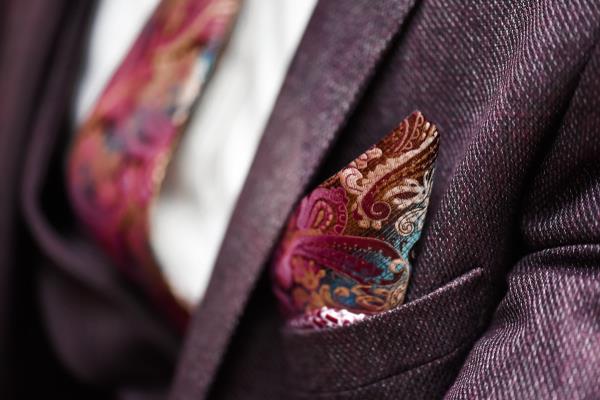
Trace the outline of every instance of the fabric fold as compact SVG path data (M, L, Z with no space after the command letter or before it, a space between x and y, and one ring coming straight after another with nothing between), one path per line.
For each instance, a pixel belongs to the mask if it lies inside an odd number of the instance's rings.
M367 316L393 309L403 303L411 272L410 251L420 237L428 205L439 141L438 130L419 113L415 112L401 122L399 126L341 170L321 184L302 200L290 218L284 236L275 256L272 270L275 292L283 312L292 326L303 328L315 328L343 326L363 319Z

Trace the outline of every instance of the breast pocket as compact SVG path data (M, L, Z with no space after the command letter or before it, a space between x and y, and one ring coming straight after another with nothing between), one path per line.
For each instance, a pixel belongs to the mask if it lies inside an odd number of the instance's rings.
M286 384L290 398L362 399L367 398L433 398L441 396L451 383L465 354L478 333L482 317L481 306L484 283L482 268L475 268L425 296L387 312L373 316L348 326L321 330L283 328L283 348L287 374Z

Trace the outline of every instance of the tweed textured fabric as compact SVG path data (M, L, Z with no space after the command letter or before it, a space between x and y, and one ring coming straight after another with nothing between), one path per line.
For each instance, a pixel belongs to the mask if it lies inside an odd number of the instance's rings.
M81 397L153 398L169 388L170 367L178 363L171 399L371 399L574 398L600 398L598 313L600 293L600 135L600 5L595 0L549 1L358 0L350 2L322 2L318 5L285 82L234 214L204 301L196 311L178 360L178 342L151 309L107 267L110 263L72 226L73 217L62 203L60 173L49 154L63 152L59 138L69 136L57 119L66 113L64 85L73 65L61 65L54 56L36 57L36 34L17 35L31 25L11 26L11 37L28 44L28 55L39 62L18 64L39 82L55 82L22 87L3 80L3 93L19 106L19 118L2 121L2 136L12 147L0 147L1 161L12 167L4 187L21 184L27 189L12 192L5 204L22 205L23 214L1 222L4 235L28 249L2 261L2 274L15 282L36 282L1 306L16 310L20 300L39 299L36 313L26 315L37 322L51 353L35 352L41 333L22 347L34 371L22 367L15 372L28 387L46 373L59 377L60 386L44 385L43 399L69 390ZM302 196L374 143L415 108L437 124L441 139L430 203L405 303L391 312L339 329L301 332L286 329L279 316L266 271L287 219ZM61 12L35 29L77 26L81 14ZM25 101L21 89L45 94L35 105ZM2 332L25 331L24 322L1 326ZM55 67L45 76L37 67L45 61ZM2 56L2 71L19 76ZM66 51L65 32L55 46ZM27 137L30 145L21 153L15 152Z
M338 330L299 334L265 321L269 308L251 309L262 301L250 300L246 313L263 318L242 318L209 393L211 398L236 398L244 387L250 399L264 395L305 398L547 398L592 398L598 395L597 351L589 351L597 342L596 324L600 254L598 171L600 107L597 100L600 89L597 47L600 23L600 6L594 2L467 2L420 1L387 47L387 51L349 114L334 141L325 134L306 134L338 107L330 103L351 97L336 94L336 79L330 76L315 80L319 85L311 86L313 76L330 67L343 74L349 69L336 45L316 38L326 37L342 42L351 13L327 2L319 6L279 99L255 163L255 172L276 164L286 174L285 192L309 187L336 172L356 154L378 140L376 133L392 128L400 115L419 109L439 126L441 140L430 207L405 304L387 318L360 322ZM203 354L213 342L200 328L217 309L208 304L197 313L180 366L172 399L185 399L190 392L201 393L209 375ZM235 213L217 269L235 265L244 247L241 242L253 225L245 213ZM252 174L240 201L240 210L275 180L263 183ZM365 6L360 10L371 17L354 24L366 36L387 19ZM315 148L327 156L309 179L292 160L315 158ZM261 223L280 226L284 219L278 210ZM387 2L387 17L405 2ZM282 384L263 390L265 376ZM219 287L220 278L218 271L208 290ZM251 297L268 296L259 285ZM436 294L449 297L437 302ZM332 88L322 96L321 87Z

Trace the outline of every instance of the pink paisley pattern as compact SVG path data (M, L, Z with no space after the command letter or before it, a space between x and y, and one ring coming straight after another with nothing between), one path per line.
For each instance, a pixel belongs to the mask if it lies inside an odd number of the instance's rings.
M284 236L273 263L274 291L291 326L303 328L317 328L343 326L361 320L366 316L392 309L403 303L410 273L409 253L420 236L428 204L439 139L435 126L426 121L421 113L416 112L403 121L395 130L313 191L303 199L290 219Z
M104 91L92 112L80 129L72 146L67 174L70 196L76 212L102 246L114 259L123 272L141 286L173 322L182 330L188 318L188 307L174 298L153 256L148 239L148 219L153 200L158 194L168 161L177 141L187 122L191 108L202 90L226 41L239 7L240 0L163 0Z

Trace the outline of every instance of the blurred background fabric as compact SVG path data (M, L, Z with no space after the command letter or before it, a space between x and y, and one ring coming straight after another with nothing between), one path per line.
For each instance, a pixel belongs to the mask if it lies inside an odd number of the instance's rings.
M231 212L244 180L289 63L317 0L244 0L232 36L194 112L176 153L168 169L165 183L151 215L151 244L163 272L176 296L191 305L196 304L203 294ZM81 123L155 7L159 4L159 0L101 0L95 17L82 80L78 88L75 107L75 123Z

